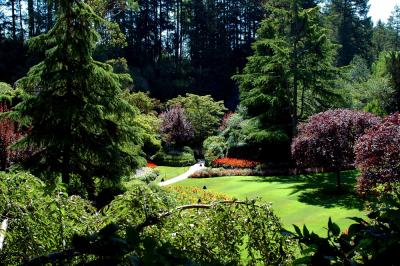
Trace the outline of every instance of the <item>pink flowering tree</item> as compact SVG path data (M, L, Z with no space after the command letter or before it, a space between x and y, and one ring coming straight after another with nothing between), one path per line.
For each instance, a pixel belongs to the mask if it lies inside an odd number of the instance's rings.
M189 142L189 141L193 139L194 135L194 129L192 125L186 116L183 108L179 106L173 106L164 112L160 114L161 121L160 130L163 135L165 142L174 144L178 146L182 146Z
M292 156L298 166L302 168L321 167L327 170L335 172L337 177L337 187L340 188L341 186L340 172L354 166L355 157L354 150L354 146L357 139L369 128L379 123L381 119L369 113L344 109L338 109L324 112L311 116L306 123L299 124L298 135L293 141L291 147Z
M386 189L390 189L392 184L400 181L400 113L396 113L387 117L379 124L366 131L366 132L363 136L359 138L355 146L356 162L357 167L361 170L361 175L358 179L358 189L359 193L364 194L371 191L371 189L380 184L385 185Z

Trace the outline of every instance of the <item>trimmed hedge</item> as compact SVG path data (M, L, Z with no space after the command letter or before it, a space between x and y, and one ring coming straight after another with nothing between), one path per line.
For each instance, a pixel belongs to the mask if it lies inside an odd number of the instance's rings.
M174 148L169 148L171 149L164 148L162 149L153 156L152 160L158 165L169 166L178 167L183 166L187 166L195 164L196 162L193 150L189 147L184 146L186 147L184 147L180 149Z

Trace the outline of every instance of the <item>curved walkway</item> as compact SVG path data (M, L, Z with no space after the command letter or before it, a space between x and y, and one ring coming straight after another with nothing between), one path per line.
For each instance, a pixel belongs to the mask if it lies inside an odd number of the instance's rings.
M159 183L159 186L165 186L169 185L182 181L186 179L191 175L197 171L205 167L203 163L199 163L190 167L188 171L174 178Z

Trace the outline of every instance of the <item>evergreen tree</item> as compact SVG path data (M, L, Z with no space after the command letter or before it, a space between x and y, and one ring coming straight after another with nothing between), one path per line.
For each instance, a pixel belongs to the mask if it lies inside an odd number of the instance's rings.
M391 28L392 32L392 34L394 46L395 51L400 49L400 6L398 5L396 5L391 15L388 20L388 25L390 30Z
M95 14L87 4L80 0L59 0L58 20L53 28L47 33L31 39L28 43L32 49L46 47L46 60L31 68L27 76L19 80L18 84L24 91L23 101L12 110L11 116L29 126L29 134L18 144L30 147L35 152L24 165L51 181L61 174L63 183L69 184L72 177L78 178L85 187L89 196L93 197L95 191L94 182L95 177L107 180L116 181L137 166L140 160L140 140L133 124L129 122L135 114L135 110L121 96L121 84L130 78L128 74L114 74L110 65L93 60L92 54L98 39L98 35L94 28L105 21Z
M267 5L268 18L263 21L258 32L258 40L253 44L254 55L250 57L243 74L234 76L240 85L242 103L247 109L250 127L248 138L251 142L258 144L274 144L279 143L283 144L288 148L291 137L296 131L298 120L308 113L329 107L325 97L332 94L328 88L330 82L335 76L336 71L333 65L335 47L327 38L326 29L321 26L321 14L316 4L310 6L309 1L291 0L277 1L272 5Z
M394 91L392 98L393 99L387 99L387 100L392 102L392 103L389 109L389 113L399 112L400 110L400 52L396 51L391 51L386 54L385 59L386 63L385 70L386 74L389 78L390 84L392 88Z
M373 25L371 19L368 15L369 11L369 0L329 0L327 5L328 13L331 19L331 27L334 31L337 41L341 46L338 52L337 64L340 66L348 65L355 55L360 55L370 63L372 63L371 52L372 29Z
M394 38L395 35L390 24L386 25L380 20L379 20L377 24L374 28L373 31L372 40L372 44L374 56L374 60L376 60L382 52L387 51L393 51L398 44L396 44L396 38ZM399 25L399 31L400 29L400 23Z

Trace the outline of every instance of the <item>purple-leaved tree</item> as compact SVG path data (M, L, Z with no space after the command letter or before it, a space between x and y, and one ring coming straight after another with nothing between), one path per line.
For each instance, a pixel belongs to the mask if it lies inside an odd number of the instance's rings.
M353 167L355 158L354 149L355 142L360 136L364 134L365 130L379 123L380 118L372 114L364 112L345 109L337 109L331 110L314 115L309 118L307 122L299 125L297 137L293 140L291 148L293 158L298 166L302 168L318 167L322 167L327 170L335 172L337 177L337 188L341 187L340 171Z
M164 112L160 114L161 121L160 130L163 135L165 142L174 144L177 146L182 146L186 144L193 138L194 134L194 129L192 125L186 116L183 108L179 106L175 106L170 108Z
M380 184L384 184L386 189L390 189L392 183L400 181L400 113L396 113L387 117L379 124L366 131L366 132L363 136L359 138L355 146L356 160L356 166L361 170L361 175L358 179L358 192L362 194L369 192L375 187Z

